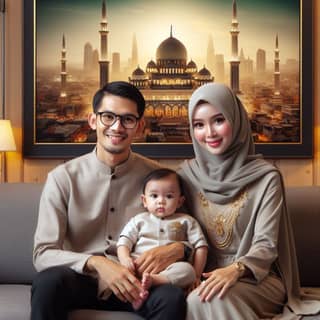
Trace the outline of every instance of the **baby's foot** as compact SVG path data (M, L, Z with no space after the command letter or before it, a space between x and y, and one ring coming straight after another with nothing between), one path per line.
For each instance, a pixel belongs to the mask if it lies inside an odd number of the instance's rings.
M149 292L148 291L144 291L140 293L140 297L138 299L133 302L132 301L132 306L134 310L136 310L140 309L143 304L146 300L149 294Z
M132 303L134 310L137 310L141 308L141 307L148 297L149 293L149 289L152 285L152 278L150 274L146 273L147 274L143 274L142 281L141 280L143 290L140 294L140 297Z
M148 291L152 285L153 281L152 276L148 273L144 273L142 277L142 286L145 291Z

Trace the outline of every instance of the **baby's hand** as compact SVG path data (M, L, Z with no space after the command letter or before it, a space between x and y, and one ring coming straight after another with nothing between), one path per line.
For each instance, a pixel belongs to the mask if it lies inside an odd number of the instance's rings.
M127 268L132 272L135 273L136 269L135 266L134 261L131 257L128 257L121 259L120 263Z

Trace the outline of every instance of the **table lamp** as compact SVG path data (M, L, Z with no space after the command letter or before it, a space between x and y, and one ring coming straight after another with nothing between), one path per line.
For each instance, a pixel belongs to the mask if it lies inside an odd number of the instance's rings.
M10 120L6 120L0 119L0 143L1 163L1 182L6 182L6 156L5 152L10 151L15 151L16 149L16 145L14 140L13 133L11 125Z

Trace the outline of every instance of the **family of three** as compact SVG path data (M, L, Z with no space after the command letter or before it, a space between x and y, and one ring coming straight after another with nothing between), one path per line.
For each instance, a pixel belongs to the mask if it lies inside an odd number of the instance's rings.
M320 309L320 297L307 295L300 290L293 238L285 201L283 182L279 171L255 153L248 116L241 102L226 85L213 83L204 85L195 90L190 99L189 106L190 132L196 158L183 162L177 173L131 151L132 139L143 131L145 102L139 90L127 82L118 81L107 84L96 93L93 99L93 109L88 118L89 125L97 133L97 144L92 152L60 165L49 173L40 201L38 224L35 234L34 265L39 272L32 285L31 302L31 320L67 320L69 312L75 309L117 310L134 312L146 319L204 320L209 319L228 320L273 319L299 319L299 314L316 314Z

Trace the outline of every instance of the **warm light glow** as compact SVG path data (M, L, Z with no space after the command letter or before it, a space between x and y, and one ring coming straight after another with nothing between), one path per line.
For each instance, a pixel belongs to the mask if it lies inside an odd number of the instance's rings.
M16 149L16 145L14 139L11 125L10 120L0 120L0 151L15 151Z

